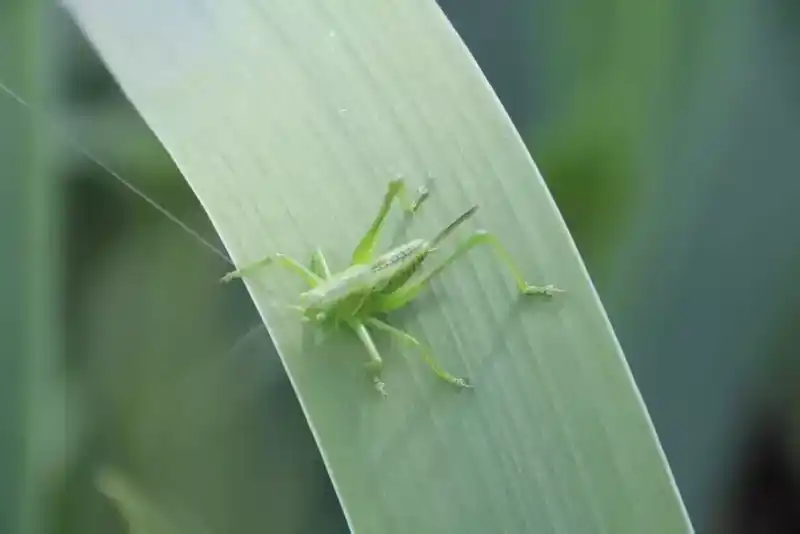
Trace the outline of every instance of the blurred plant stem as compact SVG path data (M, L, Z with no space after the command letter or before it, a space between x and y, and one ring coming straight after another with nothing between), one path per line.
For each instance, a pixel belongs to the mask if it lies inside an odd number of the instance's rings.
M0 452L0 532L34 534L46 530L45 496L52 490L53 473L61 469L63 434L63 421L57 413L62 410L61 389L55 376L55 364L61 343L59 339L57 289L60 256L55 228L59 215L56 192L52 178L51 155L42 109L48 98L46 81L48 65L44 40L45 8L42 2L17 0L4 4L0 11L0 64L3 74L10 77L35 105L32 112L8 98L0 99L0 156L6 173L0 184L0 208L7 223L0 226L0 249L5 253L0 265L0 292L3 296L3 306L0 310L0 338L4 341L3 356L0 360L0 419L4 423Z

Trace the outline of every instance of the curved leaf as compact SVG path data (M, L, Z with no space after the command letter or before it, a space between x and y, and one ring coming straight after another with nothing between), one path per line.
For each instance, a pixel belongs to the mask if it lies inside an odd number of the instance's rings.
M359 341L345 334L320 337L304 330L297 317L271 306L276 300L290 301L302 288L283 272L267 270L248 284L299 397L353 532L598 532L602 533L687 532L692 530L650 422L612 330L568 232L530 156L481 73L435 3L428 1L254 1L202 2L145 0L112 5L102 0L70 0L66 2L130 98L185 175L238 265L277 251L305 260L320 245L335 269L345 266L353 247L373 217L389 179L403 174L414 186L434 177L432 196L413 224L394 228L396 240L432 235L472 202L481 204L476 223L494 232L511 250L533 283L553 283L569 292L550 301L520 301L505 271L487 251L475 250L441 277L424 298L390 320L430 343L446 369L471 377L477 389L459 394L437 380L413 353L380 337L389 399L375 394L361 364L367 360Z

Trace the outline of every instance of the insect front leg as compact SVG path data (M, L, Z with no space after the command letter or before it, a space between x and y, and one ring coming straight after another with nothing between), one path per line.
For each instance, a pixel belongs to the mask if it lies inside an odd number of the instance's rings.
M564 291L551 285L541 286L530 285L524 279L521 271L507 251L494 236L483 230L478 230L470 237L460 243L454 252L433 269L415 280L410 281L396 291L381 298L380 307L382 311L387 312L401 308L417 297L430 281L447 267L474 247L485 244L491 246L501 261L508 269L512 275L521 293L527 295L545 295L550 296Z
M237 270L228 273L220 280L223 282L228 282L236 278L241 278L259 269L270 265L276 263L304 280L309 287L316 287L322 280L322 278L292 258L283 254L277 253L266 257L253 263L248 264Z
M352 257L352 264L366 264L372 261L379 236L388 215L391 205L396 197L400 201L402 209L408 213L414 214L429 195L428 189L424 187L419 187L419 196L414 202L409 202L404 180L397 179L389 182L387 190L378 213L373 222L354 250Z
M468 380L454 376L443 369L434 358L429 348L424 345L411 335L402 330L392 326L385 322L375 318L371 318L366 321L370 326L388 333L396 337L406 343L412 345L419 350L425 362L438 377L449 383L462 388L468 388L472 387Z

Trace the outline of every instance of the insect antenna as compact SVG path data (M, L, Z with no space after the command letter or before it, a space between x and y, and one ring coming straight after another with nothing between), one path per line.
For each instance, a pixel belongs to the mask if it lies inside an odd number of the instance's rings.
M172 213L131 182L123 177L107 164L87 149L78 144L53 121L49 121L47 125L61 140L65 145L75 152L85 157L99 168L112 177L147 204L180 228L198 243L230 265L235 266L231 259L221 250L206 239L190 226ZM0 80L0 92L4 93L30 112L34 112L36 108ZM239 337L228 352L232 351L241 343L252 335L257 329L268 333L263 323L259 323L248 332ZM297 313L291 306L278 303L277 307Z
M227 255L204 238L196 231L129 181L124 178L96 156L70 139L69 135L59 130L51 121L49 125L69 148L85 157L115 179L121 184L192 237L199 243L229 264L234 265ZM33 111L33 106L11 89L0 81L0 89L10 97L28 110Z

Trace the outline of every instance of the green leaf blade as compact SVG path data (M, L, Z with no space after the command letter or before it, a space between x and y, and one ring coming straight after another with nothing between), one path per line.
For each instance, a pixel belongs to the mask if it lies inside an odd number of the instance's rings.
M390 320L429 344L445 369L474 380L475 390L458 392L437 380L412 350L376 334L384 358L388 400L377 395L363 369L366 355L356 339L343 333L316 339L293 316L270 307L276 295L289 302L302 287L280 272L268 270L247 284L285 364L354 532L632 532L691 532L691 527L656 437L610 325L562 219L530 156L477 66L433 2L255 2L242 0L198 6L178 1L146 1L110 6L98 0L69 0L68 5L129 96L191 184L237 265L280 251L307 262L315 246L322 247L333 269L342 268L377 210L388 180L403 174L413 187L432 177L431 197L409 227L391 229L398 240L431 236L465 208L478 202L479 213L457 236L483 226L506 244L532 284L554 284L568 292L550 299L518 297L513 281L488 250L477 249L444 273L421 299Z

